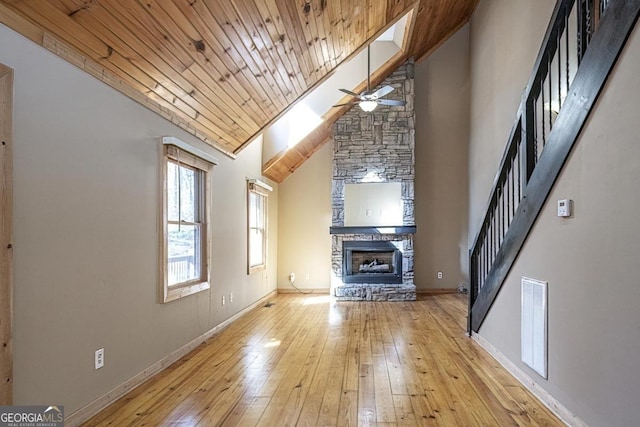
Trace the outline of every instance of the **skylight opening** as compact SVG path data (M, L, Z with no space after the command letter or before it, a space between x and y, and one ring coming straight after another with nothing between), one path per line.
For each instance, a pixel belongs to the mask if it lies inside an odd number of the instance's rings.
M315 113L304 103L299 103L287 113L287 119L289 122L289 128L288 147L290 148L294 146L298 143L318 126L322 123L321 117Z

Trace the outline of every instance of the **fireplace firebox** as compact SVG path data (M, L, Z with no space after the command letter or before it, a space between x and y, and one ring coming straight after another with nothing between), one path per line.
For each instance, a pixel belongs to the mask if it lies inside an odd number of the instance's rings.
M399 284L403 283L402 272L402 253L391 241L343 241L343 272L342 279L344 283L383 284Z

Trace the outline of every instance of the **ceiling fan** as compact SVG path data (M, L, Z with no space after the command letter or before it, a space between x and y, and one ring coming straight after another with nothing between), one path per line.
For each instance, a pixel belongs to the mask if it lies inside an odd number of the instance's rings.
M387 85L377 90L372 92L370 80L371 75L370 56L370 44L367 47L367 90L359 94L346 89L338 89L341 91L356 98L349 102L335 105L332 107L337 107L358 104L361 109L366 112L372 112L378 105L401 106L407 105L405 100L399 100L383 99L383 97L390 93L395 89L391 86Z

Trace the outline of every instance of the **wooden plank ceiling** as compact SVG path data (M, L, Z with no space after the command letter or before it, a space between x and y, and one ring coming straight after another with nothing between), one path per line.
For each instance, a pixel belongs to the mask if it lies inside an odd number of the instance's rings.
M366 43L413 7L417 7L416 21L412 29L410 48L401 57L377 73L376 80L380 81L408 57L420 59L432 51L468 20L478 0L0 0L0 22L56 53L180 126L211 145L232 156L240 151L303 96L327 78L341 62L360 51ZM315 131L290 159L282 152L269 166L273 173L266 175L280 182L325 141L333 121L345 110L339 110L326 117L330 121Z

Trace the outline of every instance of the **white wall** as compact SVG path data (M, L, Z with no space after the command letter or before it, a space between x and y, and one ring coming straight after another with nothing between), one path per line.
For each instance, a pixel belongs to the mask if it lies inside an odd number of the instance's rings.
M344 226L397 226L403 224L402 182L383 182L381 183L368 183L344 184Z
M331 225L331 183L333 148L333 143L328 143L319 150L279 186L279 205L280 209L278 247L278 289L292 289L288 279L289 273L294 272L296 276L295 286L301 289L324 289L328 291L330 286L331 260L331 237L328 230Z
M269 267L264 273L246 276L246 208L245 179L261 176L261 143L252 144L234 161L211 149L221 162L213 171L213 212L212 289L168 304L157 304L160 136L171 135L206 149L204 144L138 104L0 24L0 62L15 70L14 225L15 282L14 311L14 404L62 404L69 415L275 289L277 233L277 186L270 200L271 234ZM105 368L93 370L94 350L105 347ZM234 302L221 307L221 296L234 292Z
M640 289L638 282L640 267L637 261L640 245L637 212L640 202L637 186L640 177L638 132L637 112L640 108L640 66L637 59L640 55L640 30L636 27L603 91L513 268L480 330L481 335L567 408L590 426L637 426L639 417L640 373L637 368L637 356L640 352ZM491 98L484 103L472 101L472 117L492 117L498 105L515 97L489 91L495 81L485 62L508 63L519 57L523 48L519 42L497 47L491 55L486 51L493 41L509 27L517 26L520 32L541 28L544 18L535 14L528 2L482 1L472 21L472 92ZM542 379L520 361L520 280L523 275L548 282L549 348L549 380ZM492 120L472 121L472 164L479 165L484 153L494 150L494 141L485 137L499 133ZM570 197L575 203L575 216L569 220L556 217L556 200ZM471 170L471 188L485 188L486 174ZM514 87L529 77L515 74L502 74L504 85ZM540 46L542 33L530 34ZM513 8L512 13L506 14L504 8Z
M415 238L415 282L418 289L455 288L462 283L468 283L468 254L467 231L468 199L469 102L469 27L464 26L423 62L417 64L415 70L416 158L415 207L417 231ZM441 280L436 277L439 270L444 274Z

